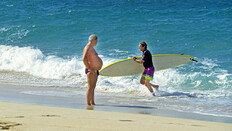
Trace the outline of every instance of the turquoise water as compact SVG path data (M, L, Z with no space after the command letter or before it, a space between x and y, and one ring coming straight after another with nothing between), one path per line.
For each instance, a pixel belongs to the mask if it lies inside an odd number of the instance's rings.
M173 0L135 1L117 0L107 1L75 1L69 0L63 1L59 0L44 1L46 0L32 1L27 0L17 1L1 0L0 5L0 77L1 82L9 82L15 84L20 84L42 86L66 86L74 88L86 88L84 69L82 62L82 52L84 47L88 41L88 36L92 34L97 34L99 39L96 49L98 53L104 62L104 66L121 59L141 55L138 46L139 42L144 41L148 43L148 48L153 55L158 54L183 54L194 56L199 61L198 63L192 62L180 67L155 73L155 78L153 82L160 85L161 94L164 93L164 100L162 95L154 100L163 99L163 104L153 105L162 108L168 108L167 105L172 105L170 109L185 111L232 117L232 41L232 0L210 0L200 1L190 0L186 1L180 0L177 1ZM115 78L100 77L97 87L97 91L102 92L111 92L119 95L126 94L145 97L144 101L148 99L152 99L147 89L139 84L139 76ZM180 105L187 105L188 109L179 108ZM171 101L169 97L176 97L177 101Z

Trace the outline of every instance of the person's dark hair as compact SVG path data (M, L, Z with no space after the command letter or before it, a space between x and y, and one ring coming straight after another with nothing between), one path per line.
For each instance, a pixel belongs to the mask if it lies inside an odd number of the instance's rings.
M141 43L142 47L145 47L145 51L147 49L147 45L146 42L141 42L140 45Z

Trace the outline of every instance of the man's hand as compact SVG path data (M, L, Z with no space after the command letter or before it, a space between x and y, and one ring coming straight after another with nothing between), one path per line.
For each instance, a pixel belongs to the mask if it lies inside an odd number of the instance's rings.
M133 57L134 62L137 58L138 57Z
M133 57L133 60L136 62L141 64L144 63L144 60L140 59L142 60L137 60L138 58L137 57Z
M93 69L89 69L87 70L91 73L95 73L95 70Z

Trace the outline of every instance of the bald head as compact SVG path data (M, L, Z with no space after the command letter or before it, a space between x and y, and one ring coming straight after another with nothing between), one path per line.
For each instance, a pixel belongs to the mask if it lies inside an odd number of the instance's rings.
M97 36L94 34L93 34L89 36L89 41L97 40Z

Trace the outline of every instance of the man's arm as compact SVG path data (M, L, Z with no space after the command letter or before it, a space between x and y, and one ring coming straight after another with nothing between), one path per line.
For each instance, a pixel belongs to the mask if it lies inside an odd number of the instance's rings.
M90 69L90 66L88 62L88 53L87 53L89 49L90 48L85 48L83 52L83 62L84 64L87 69Z
M145 62L144 61L143 59L139 60L137 60L137 57L133 57L133 60L136 62L141 64Z
M88 53L87 53L89 49L90 48L85 48L83 52L83 62L85 66L88 70L90 73L94 73L94 70L90 68L90 66L88 62Z

